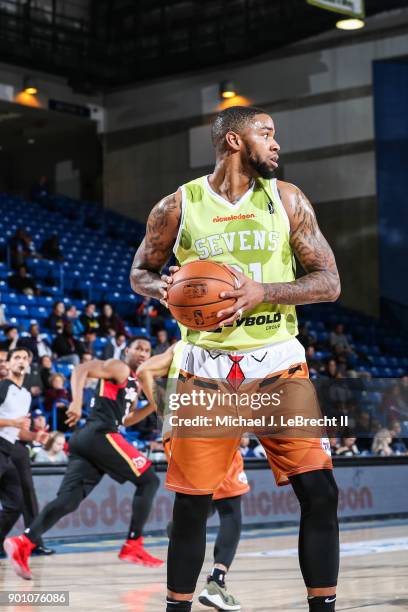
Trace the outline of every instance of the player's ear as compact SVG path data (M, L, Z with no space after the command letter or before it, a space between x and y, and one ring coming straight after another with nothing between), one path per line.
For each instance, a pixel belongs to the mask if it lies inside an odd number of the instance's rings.
M237 133L229 130L225 136L226 143L229 149L231 149L234 151L239 151L241 147L242 141L240 135Z

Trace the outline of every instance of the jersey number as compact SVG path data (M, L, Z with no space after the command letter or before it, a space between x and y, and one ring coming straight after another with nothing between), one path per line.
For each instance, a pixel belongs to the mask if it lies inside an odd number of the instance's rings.
M248 265L248 269L254 281L262 283L262 264L259 262L254 262L256 263L251 263ZM241 267L235 264L230 264L231 266L239 272L243 274L245 274L245 273Z

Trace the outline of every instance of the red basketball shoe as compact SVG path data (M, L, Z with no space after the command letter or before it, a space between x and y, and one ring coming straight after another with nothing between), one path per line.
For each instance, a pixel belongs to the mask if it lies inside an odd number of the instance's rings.
M160 567L165 562L154 557L147 552L143 546L143 538L140 537L136 539L128 539L122 547L118 555L120 559L133 563L151 567Z
M18 575L27 580L32 580L32 574L28 562L29 557L32 551L36 546L23 534L22 536L6 538L4 542L4 549L11 564L17 575Z

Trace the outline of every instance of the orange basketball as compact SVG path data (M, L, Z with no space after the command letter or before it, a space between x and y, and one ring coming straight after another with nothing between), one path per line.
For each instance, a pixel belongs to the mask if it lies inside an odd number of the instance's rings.
M173 276L173 282L168 291L168 304L171 314L178 322L191 329L198 330L211 330L217 328L221 320L217 316L218 312L231 306L235 303L235 299L223 299L218 295L223 291L230 291L237 288L237 280L233 273L225 266L211 261L206 262L197 260L183 266Z

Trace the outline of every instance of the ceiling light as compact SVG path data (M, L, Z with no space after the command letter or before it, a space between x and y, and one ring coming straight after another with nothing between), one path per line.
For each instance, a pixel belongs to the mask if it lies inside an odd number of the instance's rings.
M223 81L220 85L220 94L221 98L225 99L229 99L234 97L238 94L237 93L234 83L232 81L226 80L227 81Z
M38 92L38 87L36 82L32 79L28 77L26 77L25 79L24 77L23 89L24 93L31 95L36 95Z
M351 18L347 19L344 19L340 20L336 23L336 27L339 29L344 30L356 30L365 27L365 23L363 20L355 18Z
M34 144L35 144L35 139L33 138L29 138L27 141L27 143L31 145Z

